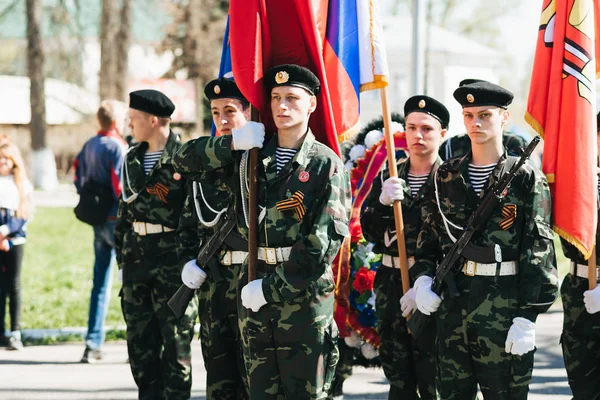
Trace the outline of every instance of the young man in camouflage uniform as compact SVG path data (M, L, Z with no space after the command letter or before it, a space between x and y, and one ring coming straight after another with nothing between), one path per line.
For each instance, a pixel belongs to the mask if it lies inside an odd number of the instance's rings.
M462 85L453 94L463 107L463 117L472 145L472 151L463 157L450 160L441 165L434 180L437 206L424 209L426 217L417 241L416 262L410 275L417 276L414 287L418 309L425 314L436 313L438 340L438 389L442 400L460 400L475 399L478 383L485 399L526 399L532 372L535 343L535 322L538 314L547 311L557 296L557 281L550 213L551 207L548 184L543 174L528 162L521 167L482 232L475 236L463 254L465 263L455 277L460 296L455 298L446 295L443 300L431 290L432 277L438 264L453 244L488 188L517 160L507 156L502 146L502 131L509 117L507 106L512 102L513 94L502 87L483 81Z
M598 373L600 366L600 313L600 285L589 291L588 272L588 263L577 249L565 240L561 239L564 254L570 261L570 273L566 275L561 286L561 294L564 312L563 332L561 338L562 349L569 382L575 400L600 400L600 377ZM600 253L598 249L600 242L600 230L597 228L596 241L596 265L600 264ZM598 145L600 149L600 129L598 135ZM600 123L600 114L597 114L597 122Z
M127 341L130 365L134 379L138 387L140 399L189 399L191 390L191 343L194 323L197 316L197 301L191 302L184 316L178 320L167 306L167 302L177 290L181 281L181 269L177 254L175 234L185 196L185 181L175 172L171 163L173 155L180 145L179 139L169 128L170 117L176 107L163 93L152 90L141 90L130 93L129 125L138 143L129 150L124 163L122 174L122 198L120 202L115 233L117 260L123 276L122 309L127 328Z
M330 265L348 231L350 203L350 187L349 176L340 159L329 149L316 141L308 126L309 115L316 109L316 97L320 88L319 80L312 72L296 65L282 65L268 71L264 78L271 95L271 109L278 131L263 149L264 129L263 124L248 122L240 131L234 130L232 135L218 138L200 138L184 146L178 154L182 157L193 156L199 169L214 169L241 160L243 177L245 158L238 151L260 147L258 182L260 214L259 219L257 280L247 284L247 268L244 264L239 286L245 285L240 292L239 317L251 399L324 399L333 376L338 356L336 344L337 332L333 318L334 282ZM239 231L247 238L246 191L236 201Z
M389 178L389 170L382 171L375 180L366 204L366 208L361 218L362 231L368 241L375 243L374 251L383 255L382 266L378 268L374 283L378 329L381 339L379 350L382 366L390 384L389 400L436 399L435 377L436 367L434 355L435 335L435 326L431 325L417 343L408 332L405 319L416 309L413 288L403 296L394 217L392 206L395 200L402 201L405 243L409 269L414 263L414 254L422 217L420 211L425 202L433 197L433 177L442 160L436 154L449 122L449 112L443 104L428 96L418 95L408 99L404 106L406 136L410 157L398 162L398 178Z
M244 384L245 372L238 327L237 306L237 296L238 280L242 264L246 259L248 246L247 241L235 230L231 232L217 253L216 267L211 270L204 266L197 266L196 259L200 245L211 237L222 222L222 216L229 208L234 206L234 196L229 187L240 177L234 173L234 164L200 174L194 173L195 165L191 164L193 158L176 158L173 163L175 170L184 176L192 178L192 193L187 196L181 216L177 235L180 258L185 265L182 272L182 280L190 288L199 290L200 337L204 363L207 372L206 385L207 398L217 400L235 400L248 398L247 389ZM220 78L207 83L204 92L210 103L211 111L216 128L223 135L230 135L233 129L239 129L250 119L250 106L232 79Z

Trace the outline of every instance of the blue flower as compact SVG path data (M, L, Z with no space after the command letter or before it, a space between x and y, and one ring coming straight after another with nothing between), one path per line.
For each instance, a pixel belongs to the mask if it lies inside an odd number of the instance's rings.
M358 322L362 325L360 326L369 327L373 327L375 326L377 321L374 310L370 307L367 307L360 311L358 318Z

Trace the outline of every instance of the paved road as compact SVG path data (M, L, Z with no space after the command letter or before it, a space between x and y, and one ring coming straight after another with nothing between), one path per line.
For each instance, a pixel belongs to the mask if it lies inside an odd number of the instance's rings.
M122 342L110 342L105 345L107 356L101 363L90 365L77 363L83 352L83 343L59 345L27 347L19 352L0 350L0 400L101 399L136 399L136 389L127 364L126 344ZM536 355L536 361L529 399L536 400L567 400L571 398L558 342L562 324L562 312L556 310L539 317L537 332L538 349ZM345 399L358 400L383 400L387 398L388 384L380 369L355 368L353 377L345 383ZM193 348L193 400L207 399L204 384L205 373L202 361L199 343L195 340Z

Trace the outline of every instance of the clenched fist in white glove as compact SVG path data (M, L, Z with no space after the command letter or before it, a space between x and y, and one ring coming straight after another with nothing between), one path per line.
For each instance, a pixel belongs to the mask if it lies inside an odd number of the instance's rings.
M207 278L207 274L197 265L196 260L191 260L185 264L181 274L182 281L188 288L193 289L198 289Z
M584 302L587 313L592 314L597 313L600 309L600 286L598 286L592 290L588 290L584 292Z
M406 185L405 181L403 179L395 177L391 177L384 181L382 187L382 191L379 198L380 203L386 206L391 206L396 200L401 201L404 199L404 189Z
M423 275L416 280L414 285L415 297L417 307L423 314L428 315L437 311L441 303L441 298L437 294L433 292L432 287L433 278Z
M523 355L535 349L535 323L521 317L517 317L513 319L513 323L508 332L508 333L505 345L505 349L506 353L517 355Z
M265 128L263 124L258 122L248 121L239 129L232 129L232 144L233 150L249 150L253 148L262 148L265 136Z
M252 311L256 312L263 306L267 303L263 293L262 284L263 279L257 279L247 284L242 288L241 295L242 303L245 308L253 309Z
M402 315L405 319L417 309L416 295L412 287L409 291L401 297L400 302Z

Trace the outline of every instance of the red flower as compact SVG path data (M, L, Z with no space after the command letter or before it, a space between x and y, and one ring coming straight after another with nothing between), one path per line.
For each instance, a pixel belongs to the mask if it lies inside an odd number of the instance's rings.
M375 272L368 269L369 268L361 267L354 275L354 279L352 285L355 290L361 294L366 291L370 291L373 289L375 276Z

